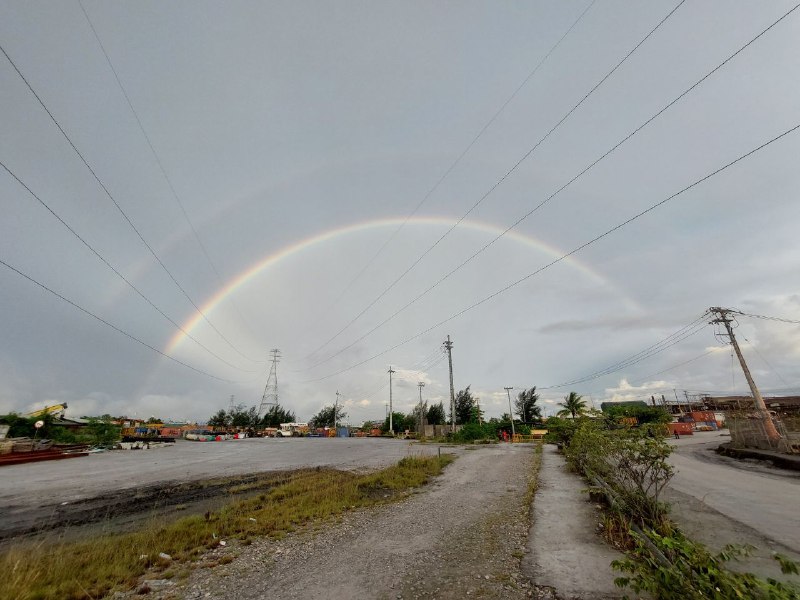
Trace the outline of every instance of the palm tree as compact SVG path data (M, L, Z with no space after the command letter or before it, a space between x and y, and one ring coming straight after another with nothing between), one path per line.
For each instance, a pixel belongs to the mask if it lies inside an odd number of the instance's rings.
M564 398L564 402L557 404L564 408L558 412L558 416L562 416L571 415L574 420L579 415L586 411L586 402L582 398L582 397L575 392L571 392Z

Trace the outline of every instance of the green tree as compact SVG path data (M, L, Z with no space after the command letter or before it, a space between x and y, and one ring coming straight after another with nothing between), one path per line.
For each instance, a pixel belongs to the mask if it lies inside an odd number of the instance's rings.
M426 416L427 424L438 425L443 425L446 421L446 415L443 403L441 400L438 404L434 404L429 407Z
M281 423L285 423L296 422L296 417L294 412L285 409L279 404L270 406L270 407L262 418L260 424L261 428L272 427L279 427Z
M148 424L154 424L163 423L163 422L160 418L153 416L152 416L145 422ZM108 415L102 415L104 416L100 417L101 419L107 416Z
M238 405L233 411L229 412L230 422L231 426L241 428L257 427L260 420L255 405L246 410L244 409L244 405Z
M347 418L347 413L340 405L337 409L336 405L331 405L327 406L324 406L317 414L313 416L310 422L315 428L324 427L330 427L334 426L334 410L336 410L335 421L338 423Z
M536 385L529 389L524 389L519 393L514 401L514 411L519 416L521 421L525 423L529 422L533 420L542 418L541 407L537 405L540 396L536 392Z
M573 419L586 411L586 402L582 398L582 397L575 392L571 392L564 398L564 402L557 404L563 408L557 414L561 416L571 415Z
M473 409L476 408L476 402L470 391L471 386L467 386L464 390L460 390L457 394L455 400L455 416L456 424L465 424L471 422L474 416L474 412Z
M404 413L398 412L392 412L392 429L395 434L405 431L407 429L412 430L415 428L416 418L414 414L405 415ZM387 416L381 429L383 433L389 432L389 419Z
M89 419L89 423L87 429L91 443L100 446L111 446L120 439L121 428L112 423L112 418L107 414L97 418L93 417Z
M230 425L231 419L227 412L223 409L220 409L216 414L209 418L207 422L208 426L215 427L227 427Z

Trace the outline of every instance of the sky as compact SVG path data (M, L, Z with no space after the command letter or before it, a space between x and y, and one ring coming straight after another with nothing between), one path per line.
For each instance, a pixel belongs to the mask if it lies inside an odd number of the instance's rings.
M736 334L757 384L768 395L800 393L800 325L757 317L800 320L800 168L800 11L790 2L618 2L613 0L514 2L119 2L77 1L0 2L0 309L0 414L67 402L69 417L105 414L202 421L231 403L260 407L270 369L270 350L279 348L278 401L304 421L339 397L352 424L385 417L391 385L393 410L408 412L421 396L430 403L449 400L448 362L442 343L450 336L455 390L470 388L489 418L509 411L506 388L538 388L546 415L572 390L596 405L604 401L748 392L728 343L703 314L711 305L738 309Z

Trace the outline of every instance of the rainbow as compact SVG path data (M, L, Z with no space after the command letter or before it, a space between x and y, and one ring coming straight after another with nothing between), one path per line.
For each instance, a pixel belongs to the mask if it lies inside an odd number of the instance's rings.
M315 234L287 246L263 258L233 278L201 306L202 313L208 316L223 302L265 271L290 256L322 244L353 234L384 227L398 227L405 222L406 218L387 218L352 224ZM574 257L567 257L563 262L600 284L613 290L629 308L639 311L640 307L631 299L623 294L605 278ZM511 230L504 237L540 251L554 258L562 257L565 252L536 238ZM458 229L482 232L496 236L503 232L504 228L485 222L465 220L458 225ZM413 217L407 221L406 226L452 226L455 220L447 217ZM202 315L198 313L182 325L184 331L191 333L203 320ZM168 343L165 352L172 353L187 336L179 331Z

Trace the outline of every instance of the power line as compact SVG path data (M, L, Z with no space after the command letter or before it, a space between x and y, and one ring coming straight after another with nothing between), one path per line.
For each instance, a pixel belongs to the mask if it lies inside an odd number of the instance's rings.
M0 43L0 50L61 133L114 205L154 258L184 296L212 329L232 348L245 359L255 362L260 362L245 355L224 336L210 321L166 266L152 247L145 239L93 169L83 155L77 148L60 124L14 62Z
M603 160L614 152L706 80L754 42L794 11L800 4L798 4L783 15L734 52L710 71L686 89L640 125L633 130L608 150L592 162L554 192L463 261L411 300L349 344L341 348L333 354L322 360L317 362L306 370L310 370L328 362L366 338L405 311L493 245L510 231L516 227ZM448 235L464 218L464 216L444 234ZM799 324L800 321L786 321Z
M231 383L236 383L230 380L218 377L198 368L194 367L171 356L165 353L106 320L55 291L1 259L0 264L22 277L77 309L121 334L164 357L178 364L201 374L222 382Z
M658 342L619 362L585 376L555 385L541 386L537 389L544 390L555 389L586 382L607 375L614 373L643 361L656 355L694 335L705 329L706 325L705 320L708 313L704 313L701 316Z
M779 317L759 315L740 312L738 311L733 311L737 314L763 320L766 320L780 322L790 324L800 325L800 320L793 320Z
M790 385L772 365L761 353L756 346L748 339L742 334L742 337L756 353L761 359L773 372L786 386Z
M104 46L96 29L83 4L83 0L79 0L79 5L94 36L134 117L141 131L170 190L172 195L179 207L212 271L215 275L219 284L224 287L224 282L207 249L190 218L163 164L159 155L156 151L150 138L145 129L137 112L134 107L125 87L122 82ZM247 329L248 325L232 298L228 298L242 322Z
M371 302L332 337L308 355L310 357L324 348L351 326L384 296L412 270L456 228L524 162L545 141L629 58L671 17L686 0L681 0L656 26L649 31L645 37L641 40L597 83L541 138L485 193L441 236L428 248L398 277L375 298Z
M15 180L71 233L105 265L137 294L176 328L214 357L232 368L246 372L255 372L242 369L226 360L211 350L194 337L170 317L118 270L87 241L75 230L5 164L0 159L0 166Z
M518 86L473 138L462 152L456 158L428 191L416 206L382 244L377 251L361 269L350 281L318 319L316 323L320 321L323 315L328 313L342 298L363 275L366 270L370 267L384 250L436 191L462 160L520 92L528 83L588 12L597 0L592 0L559 39ZM324 347L322 346L307 356L311 356Z
M632 222L642 217L729 168L799 129L800 123L795 125L711 172L631 217L532 272L498 290L441 321L364 360L319 378L308 380L305 383L322 381L353 369L392 351L422 336L478 307L524 282L621 229Z

